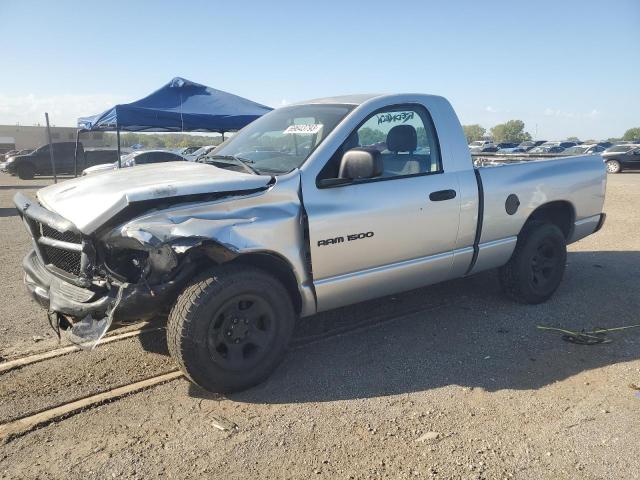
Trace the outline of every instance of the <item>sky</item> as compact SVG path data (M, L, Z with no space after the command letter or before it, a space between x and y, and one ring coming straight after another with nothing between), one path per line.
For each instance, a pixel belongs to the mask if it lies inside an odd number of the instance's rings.
M449 99L464 124L478 123L486 128L510 119L521 119L535 139L560 139L575 135L582 139L620 137L627 128L640 127L640 0L475 1L471 0L369 1L244 1L240 2L140 0L103 2L0 0L0 31L2 35L0 78L0 124L42 124L47 110L53 124L72 126L78 117L95 114L117 103L126 103L141 98L177 75L275 107L304 99L354 93L416 92L443 95Z

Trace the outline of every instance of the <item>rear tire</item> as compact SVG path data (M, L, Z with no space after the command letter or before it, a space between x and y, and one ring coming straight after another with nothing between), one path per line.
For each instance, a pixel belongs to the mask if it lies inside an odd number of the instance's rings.
M263 270L247 266L223 265L207 272L198 278L181 293L170 313L167 328L167 339L170 353L182 371L192 382L209 391L223 393L230 393L246 389L263 381L273 372L284 356L292 334L295 322L295 314L290 297L281 283Z
M566 242L562 231L556 226L552 224L536 222L530 222L525 226L520 234L513 254L509 262L499 269L499 277L502 288L506 295L520 303L531 304L542 303L551 297L558 287L562 279L566 263Z
M608 160L606 163L606 168L608 173L614 174L616 173L620 173L622 169L620 162L616 160Z
M19 178L25 180L30 180L34 178L35 173L35 169L33 165L29 163L20 164L17 168L17 173Z

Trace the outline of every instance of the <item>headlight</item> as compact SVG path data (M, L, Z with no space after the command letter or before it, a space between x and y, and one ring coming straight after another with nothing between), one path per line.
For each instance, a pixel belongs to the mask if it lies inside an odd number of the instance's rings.
M160 280L162 276L175 268L179 264L176 254L169 245L163 244L161 240L143 229L129 229L120 227L113 230L100 239L103 250L106 265L112 271L132 282L138 282L143 276L153 284Z
M15 157L9 157L6 161L7 164L11 163L15 161Z

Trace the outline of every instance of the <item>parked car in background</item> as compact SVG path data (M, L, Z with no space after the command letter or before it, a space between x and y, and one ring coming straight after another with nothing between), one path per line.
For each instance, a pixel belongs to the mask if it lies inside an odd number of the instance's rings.
M475 141L468 145L471 153L490 152L494 152L498 150L493 141L487 140L478 140L480 141Z
M5 172L8 170L6 168L8 163L8 159L20 155L25 155L33 152L33 149L25 149L21 150L11 150L4 154L0 155L0 159L3 159L4 161L0 163L0 171Z
M218 146L216 145L207 145L209 146L204 146L191 153L192 154L185 155L185 159L189 161L196 161L202 157L206 156L208 154L214 149Z
M18 153L18 150L13 149L8 151L3 154L3 157L6 161L9 157L13 156Z
M561 153L568 156L573 155L584 155L597 154L603 152L607 148L599 144L581 144L575 146L564 149Z
M605 163L608 173L618 173L625 169L640 169L640 144L626 144L622 145L616 145L607 149L601 154Z
M14 175L18 175L22 179L31 179L36 175L49 175L53 174L49 145L46 144L27 154L23 155L15 155L8 158L6 164L6 171ZM55 163L55 169L57 174L70 174L74 173L75 164L74 160L75 156L76 146L76 142L59 142L52 144ZM83 145L79 142L78 147L78 158L83 159L84 155Z
M502 142L495 145L497 146L498 151L505 149L512 149L517 147L518 145L517 143L511 142Z
M513 149L513 153L524 153L529 151L534 148L546 143L546 140L531 140L529 141L525 141L520 143L517 147Z
M578 143L571 141L550 141L542 144L529 150L528 153L537 154L545 154L562 153L565 149L576 146Z
M186 156L191 154L201 148L200 146L190 146L182 148L176 150L175 153L177 153L186 158Z
M84 162L78 162L80 172L81 171L86 168L101 164L117 162L118 154L117 150L113 149L107 149L94 148L90 149L86 149L84 153Z
M124 168L132 167L137 165L157 163L177 161L185 161L184 157L175 153L163 150L151 150L147 151L136 151L122 157L121 162L121 167ZM118 168L117 160L113 163L99 164L85 169L82 173L83 176L116 169Z
M526 141L516 145L512 147L505 147L500 149L498 153L523 153L527 152L533 148L543 144L547 141L543 140L538 140L536 141Z

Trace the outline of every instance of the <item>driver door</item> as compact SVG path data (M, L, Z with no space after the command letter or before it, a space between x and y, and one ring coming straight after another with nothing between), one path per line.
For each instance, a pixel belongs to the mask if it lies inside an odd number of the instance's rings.
M303 191L308 220L312 270L319 311L325 310L438 282L450 278L454 249L458 228L460 207L456 175L443 170L435 129L426 108L416 105L401 105L376 112L367 118L328 162L320 175L329 178L336 173L343 151L357 145L380 149L384 167L382 177L358 180L351 184L321 188L317 183L312 192Z

